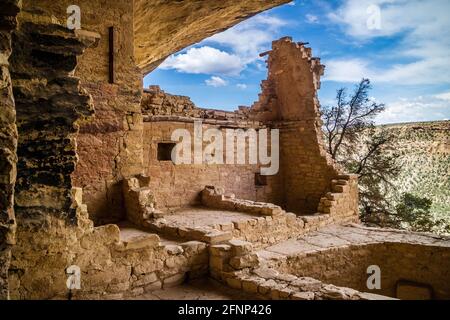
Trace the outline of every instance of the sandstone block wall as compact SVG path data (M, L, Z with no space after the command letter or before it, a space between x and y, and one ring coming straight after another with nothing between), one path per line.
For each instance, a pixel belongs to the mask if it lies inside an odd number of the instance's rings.
M448 280L450 276L450 248L403 243L386 243L354 245L318 252L312 255L299 255L289 259L279 268L285 272L299 276L305 276L312 277L327 283L331 283L338 286L349 287L359 291L371 292L396 298L396 286L399 281L406 281L418 284L430 286L434 295L433 299L450 299L450 286ZM381 290L369 290L366 285L367 277L367 266L378 265L381 271Z
M316 212L321 198L326 192L331 191L331 180L337 177L339 170L327 154L323 146L322 127L319 111L319 102L317 96L317 91L320 87L320 77L323 73L324 66L320 64L320 60L312 56L311 49L306 47L301 43L294 43L291 38L287 37L274 42L270 52L265 53L268 57L268 66L269 72L268 79L262 82L262 92L258 101L252 106L250 115L257 119L271 122L273 126L280 129L281 175L284 186L284 197L282 204L286 210L301 214L311 214Z
M11 247L15 242L15 217L13 205L14 205L14 187L16 178L17 146L17 133L15 107L14 102L11 79L9 69L9 59L11 52L11 31L16 28L16 16L20 9L20 4L18 0L5 0L0 3L0 300L8 299L9 295L8 282L8 272L10 261L10 253Z
M157 156L158 143L171 141L171 136L173 131L180 128L186 129L190 132L193 142L194 134L194 118L187 118L186 122L176 121L153 121L144 123L144 155L145 173L150 179L149 186L154 192L157 208L162 210L179 208L185 206L200 204L200 193L205 187L210 185L224 188L228 192L233 193L239 198L267 202L276 202L279 190L278 176L267 176L267 186L257 186L255 182L255 174L260 173L260 165L256 164L230 164L190 164L175 165L172 161L158 161ZM202 127L204 131L210 128L216 128L221 130L225 139L225 128L221 128L220 124L209 123L205 121ZM235 122L235 128L247 129L255 124L250 124ZM248 144L246 150L248 154Z
M269 75L267 80L263 81L259 100L250 108L242 107L234 112L222 112L197 108L187 97L175 96L166 93L156 86L152 86L145 92L142 107L145 121L144 140L144 163L158 202L164 208L197 204L200 191L207 185L223 188L240 199L275 203L287 211L302 215L309 215L317 213L328 213L339 214L345 217L358 214L357 186L356 177L352 177L347 186L337 186L340 170L325 151L323 140L317 93L324 68L319 59L312 57L311 49L300 43L295 43L288 37L273 42L272 50L267 52ZM254 174L260 170L257 166L227 165L210 165L176 166L169 162L156 161L157 142L171 141L171 134L175 129L186 128L193 134L192 123L196 120L203 120L205 128L216 126L259 129L263 127L280 130L280 170L277 175L268 177L268 182L266 187L255 187ZM338 188L342 194L328 195L333 199L323 199L328 192L333 192Z
M97 47L86 50L81 59L76 73L81 79L82 86L92 95L95 111L95 117L81 126L77 142L78 146L77 151L79 158L76 170L73 175L73 184L83 189L91 218L97 224L113 222L124 218L124 207L122 193L122 180L143 172L142 138L143 128L140 104L142 87L142 75L134 60L133 26L134 20L133 1L122 0L105 2L97 0L81 2L82 28L100 33L101 38ZM109 48L108 28L114 27L114 83L108 83Z
M357 183L358 176L356 175L341 174L337 178L339 179L331 181L332 191L325 194L320 200L318 211L319 213L328 214L337 217L359 216L359 204L358 200L359 198L358 181Z
M252 251L252 244L247 242L242 242L230 241L230 242L210 247L210 273L213 278L226 284L233 289L240 290L259 298L269 300L365 300L386 299L386 297L372 295L349 288L345 287L340 287L309 277L298 276L284 272L280 272L274 269L266 267L261 261L260 257Z
M79 266L81 273L81 289L71 291L72 299L120 299L140 295L146 292L177 285L187 280L207 275L208 269L208 253L206 244L192 241L176 245L162 244L159 237L154 234L123 238L117 225L106 225L94 228L92 223L89 219L85 204L82 204L82 191L74 190L74 205L79 225L68 227L52 216L47 220L51 226L33 234L22 228L18 229L18 238L32 243L35 248L44 248L48 251L44 256L41 251L31 252L23 245L16 249L13 257L12 272L10 276L10 290L12 299L70 299L66 283L69 276L65 271L70 265Z

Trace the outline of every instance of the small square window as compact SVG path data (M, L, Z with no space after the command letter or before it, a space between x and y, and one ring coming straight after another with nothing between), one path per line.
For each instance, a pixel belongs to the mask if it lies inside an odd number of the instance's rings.
M258 186L267 186L267 177L268 176L262 175L259 173L255 173L255 185Z
M177 145L174 143L158 143L157 156L157 160L160 161L172 161L172 152L173 148Z

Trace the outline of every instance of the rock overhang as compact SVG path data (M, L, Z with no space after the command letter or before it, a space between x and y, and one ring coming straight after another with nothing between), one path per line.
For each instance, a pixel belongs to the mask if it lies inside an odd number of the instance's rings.
M135 0L134 5L134 49L136 63L145 75L150 73L170 55L215 34L225 30L250 17L264 11L283 4L288 3L292 0L248 0L198 1L194 0L174 1Z

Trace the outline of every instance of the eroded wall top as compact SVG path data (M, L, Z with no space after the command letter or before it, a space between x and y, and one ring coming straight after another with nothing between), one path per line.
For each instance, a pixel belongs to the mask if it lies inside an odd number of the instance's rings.
M259 96L259 100L252 106L251 111L258 119L263 120L293 121L304 120L311 120L320 121L320 104L317 96L317 92L320 88L320 78L324 73L325 66L320 63L320 59L313 57L311 48L305 47L306 43L299 42L299 43L294 42L291 37L285 37L273 42L272 50L260 55L263 56L268 55L267 63L268 65L268 78L261 83L262 92Z

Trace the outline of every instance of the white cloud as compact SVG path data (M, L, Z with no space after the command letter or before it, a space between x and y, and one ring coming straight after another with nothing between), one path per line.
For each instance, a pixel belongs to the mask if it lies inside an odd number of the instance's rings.
M216 76L213 76L209 79L205 80L205 83L209 86L216 87L220 87L227 86L228 84L228 82L220 77Z
M199 48L191 48L187 50L187 52L170 56L160 67L162 69L174 69L180 72L198 74L213 74L238 75L244 67L244 65L241 60L237 55L231 54L208 46L204 46Z
M341 25L347 35L358 41L365 42L377 37L402 36L399 46L391 51L382 54L389 58L408 59L408 62L398 64L377 69L367 61L362 62L358 67L364 66L365 76L377 81L407 84L427 84L450 83L450 60L447 55L450 50L450 39L445 32L450 29L450 19L447 18L450 11L450 0L430 0L426 1L418 0L346 0L337 11L329 14L328 18L333 22ZM380 7L380 29L368 28L367 22L370 15L367 10L372 5ZM341 69L342 73L334 73L329 78L340 78L345 77L345 70Z
M259 54L269 49L272 41L276 38L279 28L288 24L288 22L267 14L260 14L241 23L232 28L211 37L205 40L206 43L211 43L229 47L233 53L240 57L241 61L246 64L252 63L259 59Z
M435 95L434 97L438 99L443 100L450 101L450 91L448 92L446 92Z
M323 60L326 67L325 72L324 81L351 82L355 82L359 81L363 78L370 78L373 82L386 83L394 83L400 85L420 85L450 83L450 79L449 75L450 69L447 60L443 60L439 58L423 60L407 64L397 64L385 69L380 67L375 66L371 60L358 58L349 58L345 59L337 59Z
M359 82L362 78L369 77L371 80L369 72L368 62L362 59L333 59L325 62L326 67L324 81L351 82Z
M441 99L431 96L419 96L411 99L401 98L396 101L386 104L386 110L377 117L376 122L380 124L390 123L413 122L420 120L421 121L431 121L448 119L450 116L450 102L447 100Z
M237 76L249 64L261 59L258 54L269 49L272 41L277 37L277 32L281 26L285 26L288 22L267 14L260 14L249 19L221 33L215 35L205 40L201 43L201 47L188 49L187 52L170 56L160 67L162 69L174 69L179 72L199 74L207 74L233 76ZM219 45L228 49L227 52L213 48L214 45Z
M317 23L319 22L319 18L315 15L310 14L306 14L306 21L309 23Z
M239 89L243 90L247 89L247 85L246 84L242 84L240 83L236 85Z
M295 6L296 4L296 2L294 1L290 2L286 5L292 6Z

